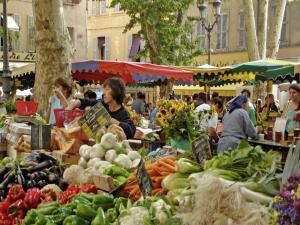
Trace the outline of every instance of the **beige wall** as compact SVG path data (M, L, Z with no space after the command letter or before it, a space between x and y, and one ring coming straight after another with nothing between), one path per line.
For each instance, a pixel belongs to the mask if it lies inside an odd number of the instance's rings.
M216 44L217 30L216 26L212 32L212 64L217 65L228 65L248 61L248 57L246 51L246 46L241 48L238 43L239 43L239 12L243 9L243 5L242 0L223 0L222 2L221 13L227 13L228 17L227 48L220 50L216 50ZM289 2L287 6L287 42L281 45L278 56L278 59L287 59L296 61L300 61L300 26L298 13L300 9L300 1L295 1L293 2ZM196 5L192 5L187 14L190 16L200 17L199 11ZM208 7L208 21L214 21L213 15L212 6L211 3ZM200 64L207 63L207 55L197 57L197 60ZM271 10L269 10L269 21L273 19ZM257 2L258 1L254 0L254 4L255 16L256 14L256 8ZM205 47L204 52L207 52L207 37ZM197 37L196 26L195 31L194 37ZM270 7L274 1L275 0L270 0Z
M126 61L131 60L128 58L130 43L130 36L137 33L140 28L138 27L135 28L126 33L123 33L125 26L129 22L129 18L123 11L119 12L114 12L114 8L109 8L110 2L111 1L107 1L107 6L105 14L100 14L100 6L98 2L94 3L90 0L88 2L88 58L91 59L100 59L99 55L95 58L94 55L94 39L98 37L108 37L109 39L108 45L109 51L109 56L107 59L111 60ZM96 9L93 16L93 4L96 4Z
M69 5L65 4L64 9L66 24L67 27L74 27L74 41L75 53L73 59L76 60L81 60L86 59L87 51L87 27L86 4L86 0L82 0L80 4L76 5L73 4ZM33 16L32 8L32 4L31 0L8 0L8 14L18 15L20 18L20 29L19 36L20 48L20 52L28 52L28 16ZM2 11L2 4L0 4L0 11Z

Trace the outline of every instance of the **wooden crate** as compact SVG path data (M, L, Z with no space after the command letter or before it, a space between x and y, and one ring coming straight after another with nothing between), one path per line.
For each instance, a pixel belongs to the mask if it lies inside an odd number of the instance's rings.
M96 174L92 176L93 182L95 186L99 189L109 193L115 192L114 191L119 188L119 186L115 186L113 182L113 178L110 176L98 174Z
M15 160L21 160L25 158L31 154L32 153L24 152L20 152L16 150L13 146L9 145L7 149L7 156L13 158Z
M69 166L67 165L72 165L77 164L80 158L80 155L78 154L67 154L62 151L53 151L52 156L58 160L61 164L65 165Z

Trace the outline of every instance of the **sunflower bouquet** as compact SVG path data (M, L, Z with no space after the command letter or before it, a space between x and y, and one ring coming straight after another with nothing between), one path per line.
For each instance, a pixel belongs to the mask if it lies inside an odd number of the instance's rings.
M163 128L164 132L168 138L181 139L185 139L189 141L195 139L198 135L199 130L195 119L194 109L194 105L189 105L185 102L181 102L162 100L158 103L159 107L159 111L157 115L157 121L159 125Z
M131 109L127 109L130 115L130 118L133 122L135 126L141 126L142 124L142 116L140 114L134 113Z

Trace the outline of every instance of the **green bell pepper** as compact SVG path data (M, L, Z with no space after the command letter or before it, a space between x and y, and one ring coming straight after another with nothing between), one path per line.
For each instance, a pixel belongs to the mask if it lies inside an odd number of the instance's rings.
M35 221L34 225L46 225L47 224L47 220L45 216L46 215L40 214L38 214Z
M89 225L90 223L90 222L80 217L75 215L71 215L71 216L66 217L63 222L63 225Z
M117 209L113 208L111 208L107 210L106 215L107 220L109 223L113 223L118 217L118 214Z
M103 209L101 207L99 208L98 208L96 217L94 219L91 223L91 225L105 225L109 224L107 223L105 214Z
M34 224L36 219L38 215L37 210L35 209L31 209L31 210L27 212L26 217L24 219L22 224L25 225L30 225Z
M65 206L62 206L54 212L54 215L52 215L46 216L47 221L49 221L51 223L58 224L62 224L62 223L66 217L67 217L73 214L73 213L72 209L69 208Z
M105 210L110 209L108 208L113 208L114 206L114 199L113 195L108 194L106 193L102 193L102 194L94 196L93 200L93 204L98 208L100 207Z
M91 206L79 203L77 206L76 211L76 215L83 218L88 220L90 221L94 219L96 217L97 213Z
M81 195L77 195L73 197L71 201L71 203L75 203L78 204L78 203L90 205L91 203L91 201L87 198Z
M38 212L39 213L45 215L50 215L56 210L60 207L59 203L55 201L53 202L48 202L41 205L37 208Z

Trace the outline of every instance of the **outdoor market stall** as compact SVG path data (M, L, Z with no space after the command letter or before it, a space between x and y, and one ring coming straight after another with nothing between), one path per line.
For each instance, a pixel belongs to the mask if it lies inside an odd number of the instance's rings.
M188 71L169 66L164 66L146 63L130 62L108 61L95 61L91 60L91 61L76 62L72 63L72 75L74 79L81 80L92 81L102 83L108 78L112 76L117 76L121 78L126 84L141 83L148 81L155 82L159 81L172 80L179 84L189 84L193 82L193 73Z

